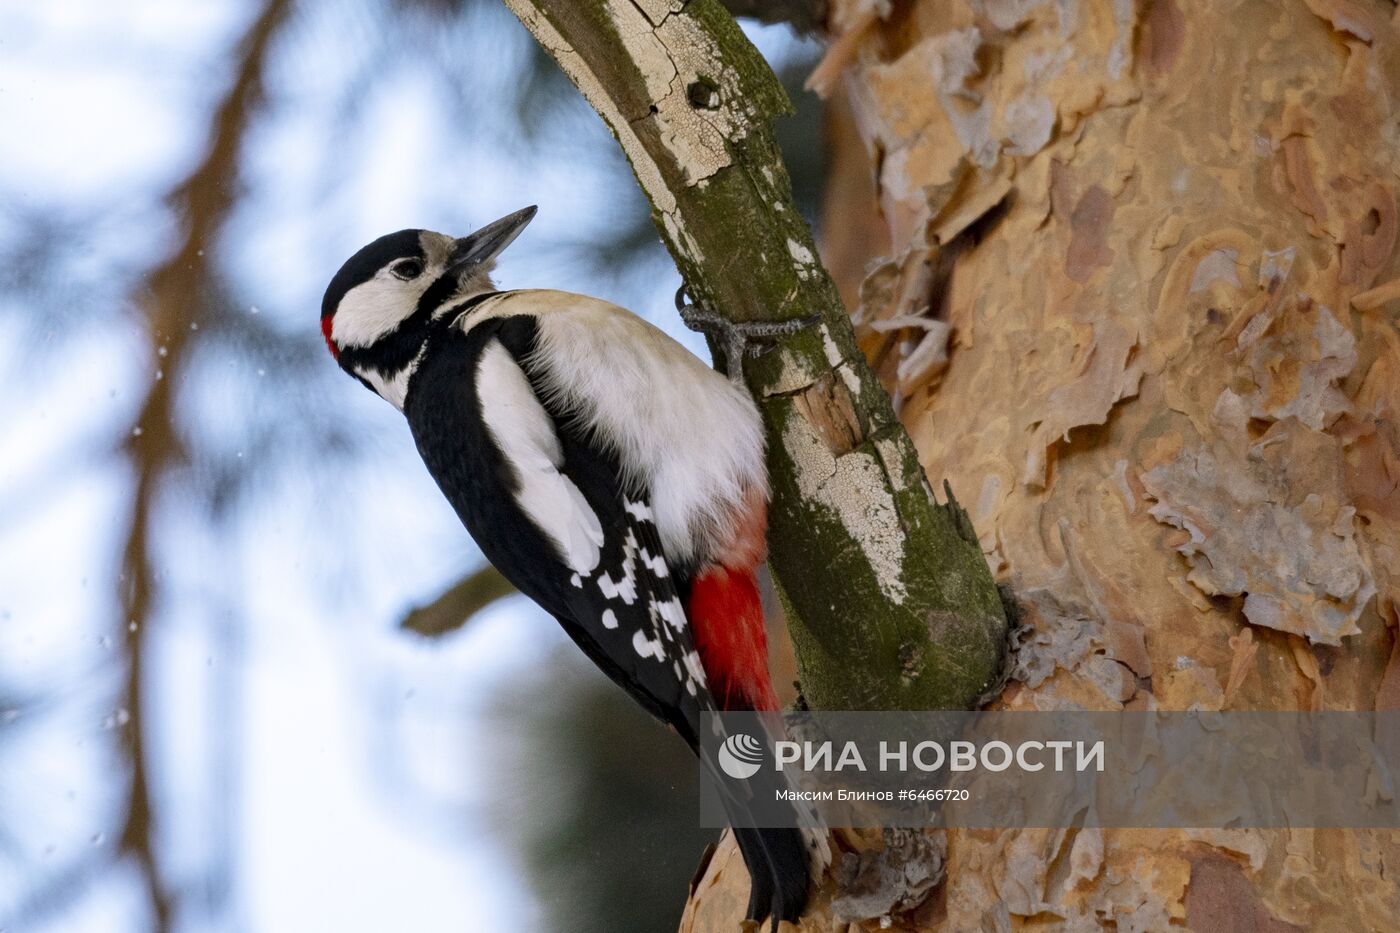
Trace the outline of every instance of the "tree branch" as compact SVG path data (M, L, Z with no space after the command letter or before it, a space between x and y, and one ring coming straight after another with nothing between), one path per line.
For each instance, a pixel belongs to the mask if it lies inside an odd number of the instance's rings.
M1006 621L986 562L960 508L936 503L910 439L856 346L847 315L792 201L790 185L770 124L792 108L773 73L717 0L504 0L612 127L652 205L654 219L693 296L733 321L791 320L819 313L822 325L782 340L777 351L747 365L745 376L767 423L774 497L771 515L771 566L786 603L806 701L816 709L959 708L969 705L994 681L1003 652Z
M517 592L514 586L489 564L466 576L428 604L411 609L399 622L399 628L430 637L441 636L462 627L475 615L490 605Z
M163 871L155 842L158 829L148 761L152 735L146 699L146 667L151 651L151 624L159 601L159 578L153 562L155 510L169 474L184 458L176 418L174 388L188 361L190 344L213 274L205 251L223 227L234 199L239 171L239 152L262 96L262 72L269 48L290 7L290 0L267 0L238 47L233 82L212 116L207 151L197 167L172 191L168 202L182 225L175 249L149 276L146 286L135 296L152 359L160 357L165 375L149 383L137 418L123 449L136 480L125 534L120 575L121 634L128 662L123 689L123 705L131 719L123 732L123 749L132 772L126 815L116 846L136 861L152 907L151 929L161 933L173 929L177 912L176 894Z

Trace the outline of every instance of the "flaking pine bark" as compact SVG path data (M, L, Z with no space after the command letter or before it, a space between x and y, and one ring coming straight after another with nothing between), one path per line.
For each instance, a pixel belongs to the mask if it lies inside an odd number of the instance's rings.
M1394 3L1333 0L1228 3L1152 0L1142 3L933 0L886 5L832 0L829 26L839 58L831 90L850 108L865 151L878 193L828 200L826 249L849 255L860 245L840 238L878 214L894 244L859 281L845 281L861 346L898 404L927 472L948 477L965 502L997 577L1012 584L1034 632L1000 705L1009 709L1396 709L1400 704L1396 566L1400 566L1400 335L1400 260L1396 257L1400 35ZM1393 930L1400 903L1400 840L1393 831L1165 831L1080 829L949 833L945 881L915 911L894 914L894 929Z
M983 563L1013 587L1033 631L999 704L1010 709L1393 709L1400 706L1396 576L1400 547L1400 359L1397 221L1400 13L1381 0L1246 1L831 0L826 13L832 51L816 77L850 114L834 175L875 177L873 197L856 183L832 189L825 252L841 257L855 340L791 203L766 123L784 104L769 74L718 6L703 0L507 0L612 126L632 161L682 273L704 303L739 320L823 314L822 330L794 337L747 373L775 438L774 569L790 600L803 692L816 707L879 708L966 703L991 674L1004 626ZM1388 930L1400 910L1400 840L1391 832L1084 829L841 836L843 853L801 929L1243 929ZM733 846L722 844L699 878L682 929L732 931L742 913L747 879ZM931 506L923 474L950 479L972 515ZM889 251L870 252L872 224L888 231Z

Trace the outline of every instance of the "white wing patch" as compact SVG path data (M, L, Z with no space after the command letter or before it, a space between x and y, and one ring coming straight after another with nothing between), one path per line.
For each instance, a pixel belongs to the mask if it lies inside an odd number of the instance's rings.
M552 541L566 565L579 574L590 574L598 565L604 538L599 519L573 481L559 470L563 465L562 450L550 417L533 392L527 377L503 345L493 339L483 352L476 376L478 395L482 402L482 415L490 435L501 450L518 479L517 501L524 514Z

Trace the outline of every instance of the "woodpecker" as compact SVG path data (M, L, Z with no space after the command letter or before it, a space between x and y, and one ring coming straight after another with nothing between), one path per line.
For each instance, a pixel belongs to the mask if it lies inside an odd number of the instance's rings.
M702 710L778 710L767 666L766 636L755 573L765 558L768 489L761 418L749 395L639 316L599 299L552 290L498 291L490 276L496 259L537 213L532 205L460 238L412 228L380 237L354 254L333 277L322 301L321 325L326 344L341 368L402 412L426 467L485 556L521 591L553 615L587 656L634 699L698 750ZM749 920L795 921L805 907L811 874L825 860L825 836L816 830L736 828L735 835L751 877ZM708 315L690 310L688 321L705 325ZM730 331L720 345L738 345ZM742 360L727 360L732 375Z

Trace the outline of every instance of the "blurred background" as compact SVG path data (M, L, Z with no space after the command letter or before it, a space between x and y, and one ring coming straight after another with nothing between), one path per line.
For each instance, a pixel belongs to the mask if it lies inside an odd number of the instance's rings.
M372 237L407 226L461 234L531 202L541 215L499 265L500 283L591 292L637 310L705 356L671 311L678 279L611 135L498 0L225 0L0 4L0 706L0 931L673 930L701 850L716 834L697 827L693 766L683 748L592 671L549 618L518 596L500 600L436 639L401 630L402 619L481 567L481 559L419 462L401 415L335 369L317 331L321 291L341 262ZM743 25L789 87L799 112L779 127L801 207L812 218L823 176L820 105L798 88L820 51L787 28Z

